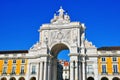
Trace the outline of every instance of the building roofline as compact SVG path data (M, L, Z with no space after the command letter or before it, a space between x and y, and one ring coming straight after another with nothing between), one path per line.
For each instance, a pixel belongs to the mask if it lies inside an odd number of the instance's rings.
M120 46L105 46L107 47L101 47L96 49L99 51L106 50L107 51L116 50L120 50Z
M28 50L7 50L5 51L0 51L0 54L19 54L24 53L28 53Z

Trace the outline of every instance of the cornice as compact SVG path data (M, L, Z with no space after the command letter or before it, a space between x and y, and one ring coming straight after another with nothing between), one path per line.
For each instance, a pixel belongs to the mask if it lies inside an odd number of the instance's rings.
M43 30L51 30L62 29L60 28L65 29L78 28L82 28L81 24L79 23L81 22L70 22L72 23L64 24L55 25L51 24L44 24L42 25L40 30L38 30L39 32ZM61 28L61 26L62 26L62 27Z
M30 56L26 56L14 57L0 57L0 59L36 59L42 57L48 57L50 55L46 54L39 54L41 55Z

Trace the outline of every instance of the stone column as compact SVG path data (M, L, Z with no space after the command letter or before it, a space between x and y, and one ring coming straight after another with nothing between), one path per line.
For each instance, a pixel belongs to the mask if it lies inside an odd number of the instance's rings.
M83 79L81 80L86 80L86 76L85 69L85 57L83 57L82 66L82 77Z
M28 65L29 63L28 68L28 74L27 72L28 78L26 78L30 80L31 68L30 70L31 66L31 63L29 61Z
M78 80L79 77L77 76L79 75L78 72L79 68L78 65L78 61L75 61L75 80Z
M43 80L43 62L40 62L40 79L38 80Z
M96 57L93 62L94 62L93 66L94 70L94 75L95 75L94 79L97 80L99 80L98 71L98 67L97 62L98 64L97 59Z
M38 80L40 80L40 61L38 64Z
M53 71L53 80L57 80L57 61L55 59L53 62L53 69L52 67Z
M44 80L47 80L48 78L47 73L48 75L47 70L48 72L47 66L47 62L44 62Z
M48 80L51 80L51 62L48 62Z
M78 61L78 68L79 66L78 73L78 80L82 80L82 75L81 77L82 70L81 65L81 61Z
M73 61L70 61L70 80L74 80L74 70Z

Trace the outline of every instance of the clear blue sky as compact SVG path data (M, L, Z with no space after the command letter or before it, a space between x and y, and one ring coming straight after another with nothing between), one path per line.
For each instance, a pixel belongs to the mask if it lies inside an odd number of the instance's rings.
M109 46L120 46L120 4L120 0L0 0L0 50L20 50L27 49L27 50L35 43L39 40L39 35L38 30L40 26L44 23L49 23L51 18L53 18L53 15L59 8L61 6L67 11L71 18L71 21L80 21L81 23L85 23L87 29L86 30L86 38L90 41L92 41L95 46L96 44L96 47Z

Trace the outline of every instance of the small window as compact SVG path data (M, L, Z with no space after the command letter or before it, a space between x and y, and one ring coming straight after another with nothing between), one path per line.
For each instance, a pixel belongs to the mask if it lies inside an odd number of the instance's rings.
M106 73L106 65L102 65L102 73Z
M67 74L67 71L65 71L65 74Z
M117 65L113 65L113 73L118 73L118 69Z
M67 70L67 66L66 65L65 70Z
M115 57L112 58L113 61L117 61L117 58Z
M13 66L12 69L12 74L15 74L16 66Z
M103 62L107 60L106 59L105 57L102 57L102 60Z
M34 64L32 67L32 74L35 74L36 72L36 66Z
M94 70L92 65L87 65L87 73L89 74L93 74Z
M16 63L16 60L14 58L13 63Z
M65 79L67 79L67 76L65 76Z
M7 70L7 67L4 67L3 70L3 74L6 74Z
M21 74L24 74L24 66L21 66Z
M22 59L22 63L25 63L25 59Z
M8 62L8 60L4 60L4 64L7 64Z

